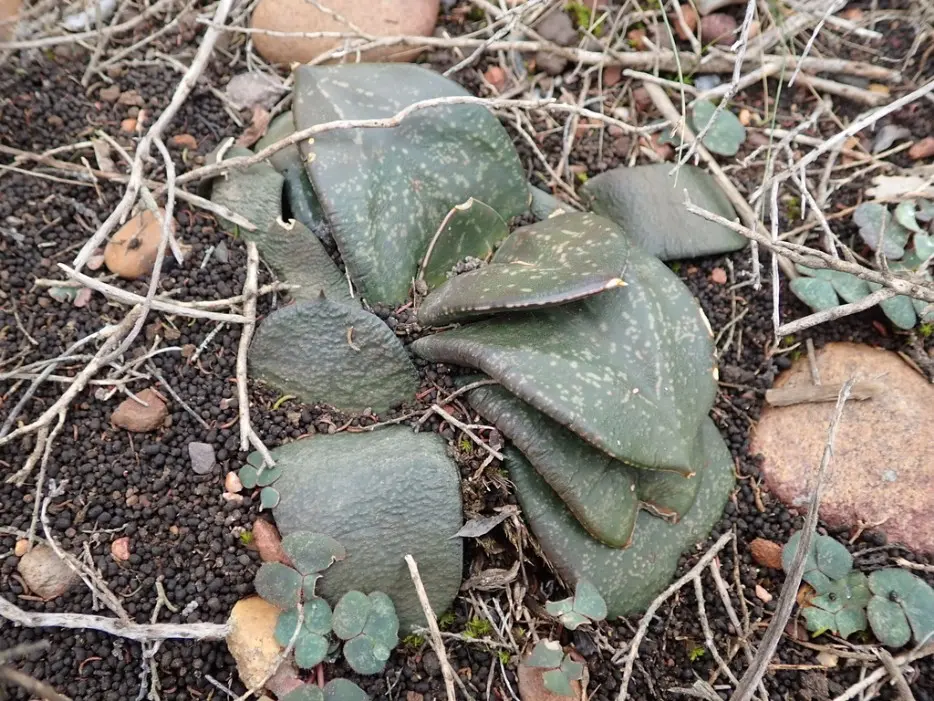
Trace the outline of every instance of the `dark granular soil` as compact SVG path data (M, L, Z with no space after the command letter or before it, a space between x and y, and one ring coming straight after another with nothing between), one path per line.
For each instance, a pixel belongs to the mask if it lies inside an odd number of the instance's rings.
M224 622L235 601L250 593L259 558L239 537L258 515L254 497L231 503L221 497L225 472L239 467L235 362L240 329L203 320L173 319L155 313L132 354L144 352L157 337L175 350L154 355L150 362L210 429L206 429L173 400L168 428L152 434L131 434L113 429L108 420L121 395L101 400L88 390L74 400L49 462L47 477L68 486L49 508L51 530L64 550L87 558L136 621L148 622L155 606L157 582L179 611L160 610L160 622ZM81 308L56 302L34 279L60 277L56 264L69 261L123 194L120 184L65 183L8 170L0 171L0 371L58 355L72 342L122 317L126 310L96 294ZM684 572L722 532L737 532L739 563L728 546L718 558L725 574L737 564L752 620L764 628L775 606L756 597L757 584L777 594L783 574L753 566L747 543L757 536L783 543L802 522L761 488L757 460L748 453L750 428L759 416L765 391L799 348L771 355L771 290L712 283L713 269L734 267L736 282L749 280L748 253L672 265L701 303L716 332L726 327L738 312L746 311L720 364L721 385L713 415L737 463L738 488L709 540L680 563ZM70 48L15 57L0 66L0 146L39 152L87 139L100 128L131 149L135 137L121 131L121 122L146 110L149 124L169 100L179 75L163 66L136 66L113 79L118 86L139 93L144 106L116 105L99 97L103 83L79 87L88 55ZM119 701L140 698L140 645L93 631L18 628L0 621L0 649L43 638L51 642L52 650L18 662L18 668L77 700ZM709 654L696 655L703 639L690 586L660 609L643 644L629 694L634 699L667 698L666 690L709 678L716 666ZM247 259L243 242L224 233L212 216L181 204L177 213L180 237L193 248L184 267L165 272L159 290L182 300L224 298L241 292ZM208 676L240 694L244 691L224 642L166 641L156 656L163 700L223 698ZM29 611L90 613L96 603L83 585L48 603L29 596L17 574L13 545L33 519L35 474L22 487L0 482L0 593ZM251 387L251 415L256 430L269 447L309 434L355 429L376 422L376 417L344 417L325 408L283 401L262 387ZM815 652L785 637L773 663L792 666L765 676L770 698L827 699L859 679L859 665L814 673ZM396 651L383 675L358 681L374 698L439 699L445 695L437 657L423 641L410 639ZM215 59L166 134L193 134L201 157L238 129L205 85L222 85L238 71ZM606 701L617 697L622 674L609 649L628 641L638 621L599 625L599 634L551 629L541 620L538 632L574 645L588 660L591 699ZM506 661L482 643L451 639L447 654L476 698L486 698L490 674L493 698L511 699L517 689L514 657ZM810 330L796 341L852 340L916 353L918 339L894 332L876 310ZM458 450L469 517L514 501L494 465L482 481L474 476L483 454ZM468 545L465 570L509 566L515 561L517 532L509 524ZM621 163L626 152L600 143L594 132L579 137L569 161L592 175ZM886 566L890 554L932 564L895 545L887 546L883 534L867 530L850 547L865 570ZM531 610L560 593L545 565L525 548ZM453 369L416 360L424 381L415 412L453 386ZM721 652L736 635L712 586L706 584L705 605ZM219 464L206 476L192 472L187 447L192 440L212 444ZM920 661L909 679L917 701L934 700L934 662ZM63 384L47 382L24 408L22 421L36 417L60 396ZM420 334L410 311L377 310L407 343ZM31 438L0 449L0 465L6 474L20 468L33 446ZM449 632L470 632L478 614L466 596L457 601ZM0 387L0 417L6 417L24 388L9 381ZM122 536L130 538L131 558L119 564L110 554L110 543ZM807 313L782 287L784 321ZM552 134L540 145L548 155L560 154L562 136ZM213 333L196 362L189 362L179 349L200 345ZM457 443L452 427L430 419L425 425ZM923 102L926 118L907 119L919 138L932 110ZM267 296L258 302L261 316L283 301ZM474 93L482 90L474 72L459 76ZM428 58L438 68L454 62L441 51ZM177 148L172 152L180 173L191 165ZM213 254L201 265L209 249L225 243L227 260ZM538 166L524 145L518 146L532 173ZM121 285L145 295L147 280ZM858 196L859 182L839 200L848 203ZM56 156L77 163L88 150ZM746 662L737 654L731 668L740 676ZM881 698L896 698L897 691L885 686ZM75 375L77 365L59 369L60 375ZM347 670L335 666L327 675L344 675ZM29 697L13 688L13 699ZM271 279L261 267L261 284Z

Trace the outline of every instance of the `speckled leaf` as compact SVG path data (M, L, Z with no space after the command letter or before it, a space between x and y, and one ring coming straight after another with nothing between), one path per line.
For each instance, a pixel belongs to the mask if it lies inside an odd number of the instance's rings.
M346 640L356 637L362 633L371 609L371 603L366 594L359 591L350 591L343 595L334 608L332 619L332 629L339 638Z
M346 551L340 543L328 535L306 531L300 531L283 537L281 543L282 548L296 569L304 575L318 573L324 571L336 561L343 560L346 556Z
M386 648L367 636L359 636L348 641L344 646L343 653L350 667L359 674L370 675L379 673L384 668L391 652Z
M509 232L507 223L497 212L483 202L470 198L465 202L452 208L445 217L433 239L434 244L426 254L426 260L424 266L424 278L429 288L435 288L448 280L448 275L459 262L468 257L486 260L493 252L494 248L508 236Z
M916 220L915 215L915 204L910 199L899 203L895 208L894 213L895 220L904 228L917 233L923 233Z
M532 310L578 300L624 285L625 272L632 244L614 224L590 213L555 217L514 231L495 254L490 265L460 275L448 281L425 299L417 314L422 324L438 326L500 311Z
M564 654L562 647L557 641L549 640L540 640L534 647L528 657L523 663L526 667L541 668L558 668L563 660Z
M593 540L579 525L573 516L517 450L508 448L506 463L524 513L547 556L565 580L574 583L583 577L595 584L607 604L609 618L639 613L667 586L676 569L680 555L706 536L719 519L734 484L732 457L712 421L706 418L700 434L695 469L701 483L695 503L678 524L671 524L644 511L639 513L633 545L626 550L612 549Z
M282 391L294 394L309 403L321 402L348 412L362 411L367 408L380 413L413 397L418 386L418 378L412 363L395 334L375 315L321 297L280 309L268 316L260 326L249 351L250 368L254 376Z
M934 589L919 577L904 569L888 568L871 573L868 584L874 595L873 601L881 599L898 604L910 625L915 642L919 644L927 644L934 640ZM876 629L876 623L871 620L874 633L880 637Z
M302 582L302 576L294 569L280 563L268 562L261 565L254 579L254 588L259 596L270 603L285 611L293 609L298 603Z
M867 617L875 637L884 645L894 648L901 648L911 640L912 631L903 609L898 603L875 595L870 601L867 607Z
M260 511L274 508L279 503L280 497L280 493L274 487L264 487L260 492Z
M845 639L857 631L865 630L867 626L866 607L872 596L868 584L868 579L862 572L852 571L845 576L832 582L826 592L812 598L809 605L803 609L803 613L808 622L808 629L814 632L828 630Z
M472 105L452 105L416 112L395 128L339 130L323 133L300 145L307 171L332 228L332 232L352 277L369 302L394 304L404 301L432 236L450 209L472 197L486 203L507 220L528 210L529 195L521 162L506 130L486 108ZM293 111L296 128L302 129L334 119L388 118L412 103L429 98L469 94L459 85L421 66L399 62L395 64L349 64L333 66L303 66L297 69Z
M898 223L891 215L885 205L871 202L864 202L855 209L852 216L854 222L859 228L860 236L869 247L874 251L878 250L884 231L883 256L896 261L904 255L910 232Z
M213 180L211 192L211 201L228 207L232 211L242 216L256 227L256 233L265 232L281 214L283 177L267 162L261 162L242 170L233 169ZM234 146L224 153L224 160L254 154L248 149ZM237 227L228 221L221 219L221 226L228 231L234 231ZM243 235L250 239L252 234L244 231Z
M552 693L561 696L574 698L574 693L567 675L560 669L546 671L542 674L542 679L545 689Z
M291 135L295 130L292 111L290 110L279 115L272 120L267 128L265 135L259 139L253 147L253 151L257 153ZM283 175L290 170L303 170L303 163L297 145L292 145L279 150L268 159L269 163L279 172Z
M611 456L634 465L690 473L695 436L712 404L716 388L712 333L700 307L684 284L660 261L633 246L627 270L628 285L579 302L513 315L504 315L417 340L411 348L428 361L461 364L481 370L521 398Z
M821 311L839 306L840 302L833 284L827 280L816 278L801 277L790 281L789 287L793 294L815 311Z
M853 303L870 295L871 291L867 283L852 274L828 269L813 269L799 264L795 266L797 270L807 276L830 282L835 292L847 303ZM801 300L807 303L806 299Z
M911 298L903 295L898 295L879 302L879 306L894 326L906 330L913 329L918 320L914 305ZM877 283L867 283L871 291L874 292L881 289L882 285Z
M371 433L323 435L297 440L272 450L273 456L284 469L277 486L283 496L273 515L282 536L305 530L329 534L346 548L347 558L329 567L318 584L319 594L335 605L348 590L382 591L392 599L401 625L409 632L413 626L426 624L403 556L410 553L418 564L432 607L439 615L448 609L460 587L462 566L462 538L451 538L463 524L459 471L446 452L446 442L434 433L414 434L410 428L392 426Z
M717 105L707 100L698 100L692 107L692 121L695 132L700 133L713 118L713 123L702 140L703 144L711 151L720 155L731 156L735 155L746 138L746 132L745 128L736 116L726 107L715 114Z
M595 538L611 547L625 547L629 545L638 512L637 469L627 466L594 448L554 421L499 386L484 386L470 392L469 400L472 407L491 422L520 449L537 471L571 511L583 527Z
M690 509L696 497L700 481L694 477L687 477L675 472L656 470L639 470L636 489L641 508L645 509L657 516L676 523Z
M324 688L324 701L368 701L369 698L361 688L348 680L340 678L336 678L327 683Z
M319 687L306 684L295 689L280 697L280 701L325 701L325 697L324 693Z
M294 656L296 665L302 669L311 669L324 660L327 655L329 644L327 638L321 635L306 633L302 633L296 643L294 649Z
M851 571L853 563L852 556L843 545L831 537L815 534L811 541L811 546L806 557L803 579L812 586L819 595L828 593L832 580L844 578ZM782 550L782 566L786 572L790 571L801 537L801 530L790 537Z
M295 633L298 625L298 609L297 608L281 612L278 616L274 633L274 637L277 643L283 647L287 646Z
M386 648L392 650L398 643L399 622L392 600L385 594L381 592L373 592L368 595L370 610L363 633Z
M579 211L576 207L559 199L554 195L534 186L529 185L529 189L531 196L531 202L530 209L533 216L538 220L544 220L558 213L567 213Z
M360 301L351 295L347 279L330 257L320 240L301 222L294 220L287 222L277 219L262 236L250 235L255 239L261 256L283 281L289 284L301 285L299 289L290 292L293 298L299 301L315 300L323 292L328 299L355 307L360 307Z
M685 207L685 191L693 204L732 220L736 218L732 205L711 175L691 165L683 165L676 175L671 175L672 164L661 163L630 167L618 167L589 179L579 190L593 211L614 221L625 233L655 256L667 260L713 255L739 250L747 244L746 239L730 229L688 212Z

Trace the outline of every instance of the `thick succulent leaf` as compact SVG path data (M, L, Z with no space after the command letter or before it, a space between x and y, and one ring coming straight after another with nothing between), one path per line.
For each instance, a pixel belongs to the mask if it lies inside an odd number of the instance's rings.
M295 689L280 697L280 701L325 701L325 694L319 687L306 684Z
M842 299L848 303L854 303L870 295L872 291L866 282L849 273L837 271L828 271L832 273L830 280L835 290Z
M302 576L294 569L280 563L268 562L261 565L254 579L254 586L258 595L266 601L285 611L293 609L299 602L299 598L302 582Z
M211 200L226 207L245 218L257 228L254 232L240 232L252 241L253 233L262 235L281 214L283 177L267 162L261 162L242 170L232 169L212 182ZM224 160L254 154L248 149L234 146L224 153ZM222 219L221 224L225 230L233 232L236 228L234 224Z
M499 386L483 386L470 392L468 398L472 407L491 422L520 449L537 471L571 511L583 527L596 539L612 547L626 547L630 543L638 512L637 469L626 465L589 445L573 433Z
M314 667L324 660L327 655L329 644L327 638L321 635L303 632L296 642L294 649L295 664L302 669L310 669Z
M691 507L696 497L700 481L695 477L689 477L675 472L659 470L638 470L636 491L641 507L658 516L676 523Z
M699 134L713 118L713 123L702 139L703 144L711 151L720 155L731 156L735 155L746 138L746 129L739 120L729 109L725 108L715 115L717 105L707 100L698 100L692 107L692 121L694 129Z
M542 679L545 689L555 695L574 698L574 692L567 674L562 670L556 669L543 672Z
M283 281L289 284L300 285L299 289L289 292L298 301L317 299L323 292L329 300L353 306L360 307L360 301L351 295L347 279L330 257L318 237L299 221L277 219L262 236L253 235L261 256Z
M395 128L339 130L323 133L301 144L306 169L332 228L332 232L352 277L370 302L394 304L404 301L429 242L449 209L473 197L489 205L505 220L528 210L529 196L521 162L506 130L486 108L472 105L450 105L414 113ZM349 64L334 66L303 66L297 69L293 111L296 128L301 129L337 119L388 118L418 100L469 94L459 85L422 66L400 64Z
M263 487L271 486L278 480L282 473L280 468L274 466L265 468L261 472L257 469L256 486Z
M689 165L682 166L676 175L670 175L671 164L661 163L640 166L615 168L590 179L581 188L581 193L593 211L614 221L625 233L655 256L667 260L713 255L738 250L746 246L746 239L730 229L692 214L685 209L685 191L693 204L732 220L736 217L731 204L712 176L700 169Z
M874 251L879 250L881 240L883 256L892 260L897 260L904 255L910 232L894 219L885 205L871 202L863 202L853 212L853 221L859 228L860 235L864 242Z
M925 234L915 234L912 241L912 248L909 250L901 261L906 269L914 271L919 269L930 256L934 255L934 236Z
M912 631L904 611L899 604L884 597L874 596L867 606L867 617L875 637L884 645L894 648L901 648L911 640Z
M320 402L348 412L362 411L367 408L380 413L411 398L419 385L414 366L394 333L374 314L320 297L276 310L263 321L251 345L248 357L253 375L282 391L296 395L308 403Z
M844 577L851 571L853 563L852 556L843 545L831 537L817 534L811 539L811 546L806 557L803 579L814 588L818 594L826 594L830 589L832 580L840 579ZM790 571L803 532L799 531L792 535L782 550L782 566L786 572Z
M343 640L349 640L361 634L366 624L372 605L368 597L360 591L349 591L341 598L334 608L332 619L332 628L335 634Z
M319 574L304 575L302 586L302 595L304 601L310 601L319 599L317 592L317 584L321 577Z
M542 668L559 668L564 657L564 652L559 642L551 640L540 640L535 646L523 664L529 667Z
M422 324L436 326L502 311L533 310L582 299L624 285L624 278L632 244L614 224L600 217L588 213L554 217L514 231L495 254L490 265L462 274L448 281L425 299L417 314Z
M264 487L260 492L260 511L274 508L279 502L280 498L280 494L278 490L272 487Z
M493 253L494 248L508 236L509 232L507 222L490 206L471 197L463 203L454 206L447 214L429 245L424 262L424 279L429 288L435 288L448 280L448 275L458 263L468 257L485 260Z
M825 593L814 597L803 611L808 621L808 630L817 631L829 630L844 638L867 627L866 607L872 597L867 578L862 572L852 571L842 578L833 581Z
M894 217L898 224L907 229L913 232L919 233L923 233L916 220L915 213L915 205L913 201L907 200L898 204L895 208L894 213Z
M367 701L369 698L361 688L348 680L340 678L336 678L327 683L324 688L324 701Z
M367 636L358 636L345 643L343 650L343 654L351 668L359 674L370 675L379 673L384 668L389 656L389 650Z
M934 304L918 299L912 299L913 306L918 317L923 323L934 323Z
M911 298L903 295L898 295L879 302L879 306L894 326L906 330L913 329L918 320L914 305ZM870 289L874 292L881 289L882 285L878 283L868 283Z
M346 557L346 552L342 545L333 538L325 534L306 531L301 531L288 534L282 539L281 546L295 568L304 575L318 573L324 571L334 563Z
M625 550L609 548L591 538L553 492L516 449L506 449L506 463L522 509L549 560L566 581L573 582L585 577L596 586L606 603L610 619L642 612L669 583L676 569L680 555L705 537L720 518L725 504L734 486L734 471L732 457L712 421L705 418L695 471L701 484L693 506L678 524L671 524L644 511L639 513L633 545Z
M913 633L916 642L926 644L934 640L934 589L923 580L907 570L889 568L871 573L869 580L869 585L876 599L880 598L897 603L902 608Z
M373 592L367 596L370 604L370 611L363 633L387 649L393 649L398 643L399 622L392 600L385 594L381 592Z
M820 311L833 308L840 304L835 288L830 281L818 278L799 277L789 282L789 287L793 294L815 311Z
M348 590L384 591L393 601L401 625L408 632L414 626L425 626L423 613L403 557L410 553L417 562L433 609L439 613L448 610L461 584L463 541L453 537L463 525L459 470L446 451L446 442L434 433L414 434L408 427L386 427L371 433L342 433L297 440L272 450L274 459L283 467L283 475L276 484L283 497L274 512L277 526L284 536L302 530L329 534L345 547L348 557L326 569L318 585L318 592L334 606Z
M529 191L531 195L531 203L530 207L532 215L538 220L544 220L556 214L570 213L578 210L577 208L561 200L555 196L535 186L529 185Z
M521 398L611 456L634 465L690 473L695 438L703 420L712 405L716 389L712 333L700 307L682 281L658 260L633 246L627 269L627 286L602 293L583 301L514 315L504 315L417 340L411 348L428 361L459 364L481 370Z

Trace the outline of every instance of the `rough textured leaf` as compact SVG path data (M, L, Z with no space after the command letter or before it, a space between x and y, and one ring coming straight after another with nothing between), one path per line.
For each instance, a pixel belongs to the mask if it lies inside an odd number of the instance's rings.
M389 656L389 651L376 643L370 638L366 636L359 636L348 641L344 646L343 653L350 667L359 674L370 675L379 673L384 668Z
M873 596L867 607L867 617L874 635L884 645L895 648L903 647L910 641L912 633L911 628L903 609L898 603L879 596Z
M343 595L334 608L332 619L332 628L335 634L343 640L348 640L362 634L371 609L371 603L366 594L359 591L350 591Z
M418 378L412 362L395 335L376 315L320 297L277 310L262 322L250 348L249 359L253 375L282 391L294 394L307 403L321 402L349 412L371 408L375 413L380 413L413 397L418 386Z
M655 258L633 246L627 270L628 285L579 302L515 315L504 315L417 340L411 348L428 361L453 363L480 369L515 394L613 457L640 466L690 473L695 436L715 397L715 370L711 329L696 300L677 276Z
M880 240L884 236L882 253L886 257L895 261L904 255L910 232L898 223L891 215L884 205L872 202L864 202L853 211L853 221L859 228L860 236L873 251L879 250Z
M918 320L913 302L911 298L903 295L898 295L879 302L879 306L894 326L906 330L913 329ZM877 283L867 283L871 291L875 292L883 286Z
M597 450L557 423L499 386L484 386L471 391L468 396L471 406L488 420L493 422L502 433L512 441L570 510L583 527L595 538L611 547L626 547L630 543L638 512L637 469L626 465Z
M280 498L280 494L278 490L272 487L264 487L260 492L260 510L273 509L279 502Z
M827 593L830 589L831 581L845 577L852 570L853 560L852 556L844 546L831 537L815 534L811 542L811 546L806 557L803 579L812 586L819 595ZM782 566L786 572L790 571L801 537L801 530L790 537L782 551Z
M713 118L713 124L704 136L702 142L707 149L720 155L731 156L735 155L746 138L746 129L739 120L728 108L724 108L714 117L717 105L707 100L699 100L694 103L692 110L692 121L695 132L700 133Z
M530 207L532 215L538 220L544 220L558 213L567 213L579 211L576 207L537 187L529 185L529 191L531 195L531 203Z
M535 646L523 664L529 667L542 668L558 668L561 664L564 654L562 647L557 641L547 640L540 640Z
M327 683L324 688L324 701L368 701L369 698L361 688L348 680L340 678L336 678Z
M633 545L625 550L609 548L592 539L517 450L508 448L506 463L524 513L548 558L566 581L577 582L581 577L590 580L605 599L610 619L641 612L668 585L682 553L704 538L719 519L734 484L732 457L712 421L704 419L695 469L701 483L694 505L678 524L672 524L642 511L638 517Z
M832 631L845 639L857 631L865 630L867 626L866 607L872 597L867 578L862 572L852 571L843 577L832 582L826 592L811 599L809 606L804 608L803 612L808 622L808 629L815 632L826 630Z
M326 658L329 646L328 640L324 636L307 633L302 633L296 643L294 649L294 656L296 665L302 669L312 669Z
M279 614L274 632L274 636L277 643L283 647L287 646L295 632L299 620L297 608L292 610L283 611ZM301 635L301 630L298 634Z
M533 310L582 299L623 285L632 244L614 224L600 217L587 213L556 217L516 230L505 241L493 258L491 264L460 275L448 281L425 299L417 314L422 324L438 326L500 311Z
M571 686L568 676L560 669L545 671L542 676L542 680L545 688L552 693L561 696L570 697L574 698L574 692Z
M280 701L325 701L325 697L324 693L319 687L305 684L280 697Z
M685 207L685 191L693 204L732 220L736 217L731 204L712 176L700 169L689 165L682 166L676 176L670 174L671 164L662 163L639 166L615 168L590 179L581 188L581 193L593 211L614 221L629 236L653 255L665 260L713 255L743 249L747 240L730 229L688 212Z
M280 563L268 562L261 565L254 579L254 586L258 595L266 601L285 611L293 609L299 602L299 598L302 582L302 576L294 569Z
M328 299L355 307L360 307L360 300L351 295L347 279L330 257L318 237L300 221L292 220L288 222L278 218L262 236L251 234L262 257L284 282L301 286L289 293L298 301L315 300L323 292Z
M392 650L398 643L399 621L392 600L383 592L373 592L368 595L370 610L363 633L387 649Z
M331 225L332 232L353 279L370 302L391 304L404 301L428 244L446 213L472 196L488 204L506 220L528 210L529 197L522 165L507 132L492 114L481 106L450 105L414 113L395 128L330 131L300 145L306 169ZM350 64L335 66L303 66L297 69L293 111L296 128L302 129L334 119L388 118L412 103L430 98L468 94L462 87L432 71L416 65L402 64Z
M830 281L818 278L801 277L790 281L789 287L793 294L815 311L820 311L833 308L840 304L835 288Z
M211 192L211 201L228 207L232 211L242 216L256 227L256 233L265 232L281 214L283 177L267 162L261 162L242 170L233 169L213 180ZM224 160L254 154L249 149L235 146L224 152ZM221 224L226 231L233 231L237 228L231 222L221 219ZM240 232L249 238L252 234L248 232Z
M934 589L919 577L906 570L894 568L888 568L871 573L869 580L869 586L874 595L873 602L879 599L896 604L900 607L910 627L915 641L920 644L930 643L934 637ZM881 639L880 633L877 629L877 621L881 630L884 623L892 627L897 632L897 617L889 611L894 620L884 621L870 619L875 635ZM881 612L885 612L885 608L879 607Z
M323 532L333 537L345 547L348 557L326 569L318 585L319 594L335 605L346 592L356 590L385 592L393 600L399 620L407 631L416 625L424 625L424 617L403 557L410 553L417 562L433 609L440 614L448 609L461 584L462 539L452 537L463 524L459 469L447 454L445 440L434 434L413 434L408 427L389 427L371 433L326 435L295 441L272 450L275 459L284 469L277 486L283 497L273 513L282 536L299 531Z
M301 531L285 536L281 542L281 546L295 568L304 575L318 573L324 571L336 561L343 560L346 556L346 551L340 543L328 535L306 531Z
M493 252L494 248L508 236L509 230L506 221L490 206L471 197L467 201L452 208L445 217L433 239L433 245L426 254L426 263L424 267L424 280L430 288L435 288L448 280L448 274L459 262L468 257L486 260Z

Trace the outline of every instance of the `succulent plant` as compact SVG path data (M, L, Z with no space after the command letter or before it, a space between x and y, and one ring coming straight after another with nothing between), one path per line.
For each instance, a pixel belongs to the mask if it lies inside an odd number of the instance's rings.
M803 580L812 586L819 596L830 592L833 581L842 579L849 574L853 566L853 557L845 547L831 537L815 534L811 541L809 550L806 556ZM790 571L803 533L799 530L788 541L782 549L782 566L786 572Z
M731 156L735 155L746 139L746 129L736 116L727 107L716 113L716 104L707 100L697 100L692 107L691 121L694 131L699 134L713 119L713 123L702 139L703 145L709 150L720 155Z
M263 232L280 217L282 205L282 193L283 177L271 166L266 162L253 165L242 171L231 171L215 179L212 184L211 199L243 217L256 227L256 232ZM233 146L223 152L221 160L252 155L251 151L242 147ZM229 231L238 231L237 226L223 219L221 224ZM220 152L219 148L207 160L215 160Z
M345 594L335 607L332 624L335 635L345 642L343 652L349 665L360 674L376 674L382 670L392 650L398 643L399 622L391 599L385 593L377 592L366 595L358 591L350 591Z
M604 620L607 614L607 606L600 593L588 580L582 578L578 580L574 596L555 602L546 602L546 609L549 614L556 617L567 629L576 630L579 626L590 622Z
M301 602L314 600L316 584L323 571L330 567L333 563L345 559L346 553L344 546L326 534L306 531L301 531L285 536L282 540L282 549L292 563L291 567L278 562L264 562L257 572L254 585L258 594L267 601L286 611L290 611Z
M874 634L883 644L892 647L900 647L906 644L913 638L918 645L930 643L934 637L934 589L923 580L906 570L895 568L889 568L874 572L869 576L868 586L872 593L867 609L868 619Z
M537 643L528 657L523 663L526 667L539 668L544 670L542 677L545 688L552 693L560 696L573 697L574 693L571 685L572 681L580 680L583 676L584 670L583 663L575 661L565 654L559 642L548 640L542 640Z
M872 597L867 578L862 572L852 571L843 577L832 581L827 587L825 592L812 598L809 603L802 611L806 621L808 630L818 634L829 631L845 639L856 632L867 629L866 607Z

